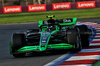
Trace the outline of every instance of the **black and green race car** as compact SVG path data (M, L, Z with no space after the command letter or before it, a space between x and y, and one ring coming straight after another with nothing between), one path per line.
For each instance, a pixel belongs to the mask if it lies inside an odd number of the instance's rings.
M56 18L56 20L52 19L55 16L54 15L48 16L47 17L51 19L47 20L43 21L39 21L39 26L38 24L39 29L34 29L26 31L28 32L25 32L21 33L23 32L14 33L11 39L10 44L10 53L15 57L21 57L25 56L26 53L31 52L46 52L52 50L70 49L77 50L75 51L80 51L82 48L90 46L89 45L89 41L92 31L91 33L91 29L90 29L85 25L76 25L77 18L67 19L61 19L57 20Z

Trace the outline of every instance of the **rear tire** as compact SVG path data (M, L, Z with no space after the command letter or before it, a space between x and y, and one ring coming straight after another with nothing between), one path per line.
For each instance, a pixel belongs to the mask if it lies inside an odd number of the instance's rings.
M70 30L67 32L67 37L68 43L74 45L75 46L75 50L71 50L74 51L80 51L82 48L81 41L79 36L79 32L77 28L74 28Z
M87 26L86 25L82 25L80 26L76 26L76 28L79 28L80 32L81 42L83 47L86 48L84 47L89 47L89 32L90 32Z
M13 54L17 52L17 50L26 45L24 44L26 43L25 40L25 34L21 33L14 33L12 39L12 53L14 57L24 57L25 55L25 53Z

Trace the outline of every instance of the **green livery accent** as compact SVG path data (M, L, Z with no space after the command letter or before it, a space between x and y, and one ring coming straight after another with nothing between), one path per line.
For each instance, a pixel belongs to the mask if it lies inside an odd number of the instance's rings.
M50 33L46 32L47 30L47 26L44 25L43 27L42 25L41 35L40 40L39 49L41 51L45 51L48 47L48 45L51 35L55 34L59 31L59 27L57 26L56 25L56 29ZM59 46L59 44L54 44L53 43L52 48L68 48L69 46L70 49L70 46L73 47L71 46L73 45L67 46L69 45L67 44L63 44L65 43L61 44L62 46ZM61 23L59 24L62 25L67 25L65 26L69 25L67 26L71 25L75 25L76 23L77 18L73 18L72 21L73 22ZM41 43L42 39L41 38L44 36L48 36L48 37L45 44L43 44ZM39 28L42 24L43 25L43 21L39 21ZM50 16L46 16L50 18L54 17L55 16L51 15ZM64 26L63 29L65 29ZM50 44L49 47L51 47ZM66 45L64 46L62 45Z
M78 18L73 18L73 21L69 23L60 23L60 25L75 25L77 22L76 23L77 19ZM39 26L38 26L39 28L42 24L43 26L43 21L39 21Z
M51 35L56 34L58 32L55 30L50 33L48 32L43 32L41 33L40 42L39 50L42 51L46 50L47 48L47 46L49 42ZM47 36L49 37L45 37L47 41L46 42L45 44L41 44L41 40L42 42L41 37L44 37L42 36Z
M67 49L74 48L74 45L69 44L65 43L62 43L58 44L54 44L48 45L47 49L48 48L52 48L52 49L56 48L63 49Z
M51 36L51 34L49 33L41 33L40 42L39 50L42 51L46 50L49 40ZM48 38L46 37L47 39L47 40L46 44L41 44L41 40L42 42L41 38L42 36L48 36Z
M47 26L42 26L43 29L41 30L42 32L47 31Z
M76 44L68 44L67 38L66 37L66 33L65 35L67 27L68 26L72 26L76 24L77 22L76 23L77 18L69 19L67 20L66 18L65 21L62 19L61 20L63 21L58 20L59 21L57 22L56 22L57 20L56 20L51 19L55 16L53 15L51 15L46 17L51 18L47 21L39 21L39 26L38 24L39 30L38 35L37 33L33 33L34 31L33 29L33 32L31 32L25 33L25 38L27 40L25 40L27 44L26 43L24 47L22 47L23 45L21 47L21 44L20 46L21 42L19 42L20 48L18 45L18 48L16 45L14 46L14 42L12 46L12 42L10 42L10 53L13 53L11 54L15 53L15 54L19 52L20 55L21 52L25 53L31 51L38 51L40 52L48 50L57 49L69 49L76 48L74 45ZM18 35L19 39L20 37L21 39L24 34L16 34L14 35ZM13 49L12 49L12 47L14 47L16 49ZM17 48L17 50L15 47L16 46ZM53 22L55 23L52 23ZM29 45L31 46L28 46Z
M50 33L48 32L41 32L40 43L39 45L33 46L26 46L19 49L18 48L18 52L31 51L44 51L48 49L69 49L74 48L74 45L69 44L65 43L55 44L48 44L51 36L52 35L56 34L58 30L55 30ZM46 44L41 44L41 40L42 42L41 37L44 36L48 36ZM54 40L59 41L57 39Z
M60 23L60 25L74 25L78 22L76 22L77 18L73 18L73 21L68 23Z
M12 53L12 42L10 40L10 53Z
M42 25L43 23L43 21L39 21L39 24Z
M23 47L19 49L18 48L18 52L29 51L35 50L33 51L38 50L39 50L39 46L26 46L24 47Z
M39 23L38 27L41 27L39 26L43 25L43 21L39 21Z
M73 22L75 22L77 21L77 18L73 18ZM75 24L76 24L77 23L75 23Z
M59 44L51 44L47 45L46 49L69 49L74 48L74 45L69 44L65 43L61 43ZM19 49L18 48L18 52L30 51L45 51L45 50L41 48L41 50L40 50L40 46L38 45L36 46L26 46Z

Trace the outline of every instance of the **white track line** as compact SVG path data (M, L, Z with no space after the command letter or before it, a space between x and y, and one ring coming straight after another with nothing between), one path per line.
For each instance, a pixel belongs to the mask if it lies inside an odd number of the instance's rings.
M100 29L100 28L95 28L96 30L99 29Z
M88 46L100 46L100 43L92 43Z
M48 63L43 66L50 66L55 63L67 56L70 54L67 53L54 60L49 63Z
M90 60L100 59L100 55L91 55L89 56L74 56L66 60L67 61L71 61L84 60L88 60L92 59Z
M79 65L57 65L60 66L91 66L93 64L84 64L86 65L81 64Z
M81 53L88 52L95 52L100 51L100 48L97 48L93 49L83 49L79 52Z
M93 39L93 41L100 41L100 39Z
M100 37L100 36L94 36L96 37Z
M96 33L96 34L100 34L100 33Z

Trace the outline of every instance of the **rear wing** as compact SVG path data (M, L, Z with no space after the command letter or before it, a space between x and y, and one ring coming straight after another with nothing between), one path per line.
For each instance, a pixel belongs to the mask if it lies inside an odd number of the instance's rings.
M73 18L71 19L61 19L60 22L61 20L60 25L64 26L62 25L75 25L77 22L77 18Z
M77 18L74 18L70 19L65 19L55 20L55 23L58 23L63 26L64 25L75 25L77 22ZM39 26L44 24L48 24L48 21L39 21Z

